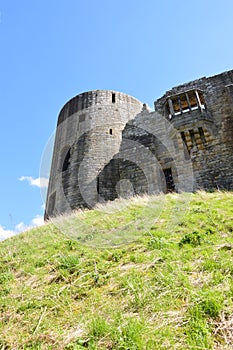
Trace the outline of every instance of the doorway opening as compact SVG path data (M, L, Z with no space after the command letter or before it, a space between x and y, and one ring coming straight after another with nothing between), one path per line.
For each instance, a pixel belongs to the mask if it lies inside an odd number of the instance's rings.
M174 192L175 190L175 186L172 174L172 169L170 168L163 170L166 184L166 191L167 193Z

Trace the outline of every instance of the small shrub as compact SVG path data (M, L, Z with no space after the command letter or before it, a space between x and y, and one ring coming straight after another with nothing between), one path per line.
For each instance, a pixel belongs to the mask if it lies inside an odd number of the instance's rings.
M118 251L114 252L113 252L111 256L111 260L114 262L119 262L122 257L122 253L120 252L116 252Z
M203 239L201 234L195 231L191 233L188 233L183 237L179 243L180 248L181 247L185 244L188 244L194 247L201 245L202 239Z

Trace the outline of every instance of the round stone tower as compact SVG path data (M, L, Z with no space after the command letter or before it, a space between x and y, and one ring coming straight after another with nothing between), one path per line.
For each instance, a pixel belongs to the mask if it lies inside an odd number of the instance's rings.
M140 101L128 95L119 92L104 90L97 90L83 93L73 98L65 104L60 113L58 119L52 162L46 203L45 218L58 215L76 208L85 207L92 208L99 200L99 180L98 175L106 165L119 150L122 137L122 131L126 123L142 111L143 105Z

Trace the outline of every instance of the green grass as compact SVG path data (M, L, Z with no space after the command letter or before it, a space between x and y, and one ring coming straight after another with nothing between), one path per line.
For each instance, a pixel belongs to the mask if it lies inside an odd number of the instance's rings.
M21 234L0 243L0 349L114 349L118 350L203 349L233 349L233 194L228 192L218 192L212 193L200 192L195 194L170 194L166 196L140 197L127 201L121 200L98 207L94 210L75 213L68 217L62 217L47 225Z

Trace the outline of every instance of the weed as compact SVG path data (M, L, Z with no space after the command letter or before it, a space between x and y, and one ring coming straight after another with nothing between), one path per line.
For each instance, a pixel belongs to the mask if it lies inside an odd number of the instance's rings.
M57 263L58 269L62 270L66 270L70 273L78 272L79 263L80 261L80 257L76 255L65 255L63 254L57 258Z
M148 248L151 249L157 249L159 250L166 246L166 242L164 238L157 237L154 237L150 238L150 239L148 243Z
M180 240L179 245L181 247L186 244L188 244L194 247L201 245L203 238L201 234L195 231L194 232L185 234L183 238Z

